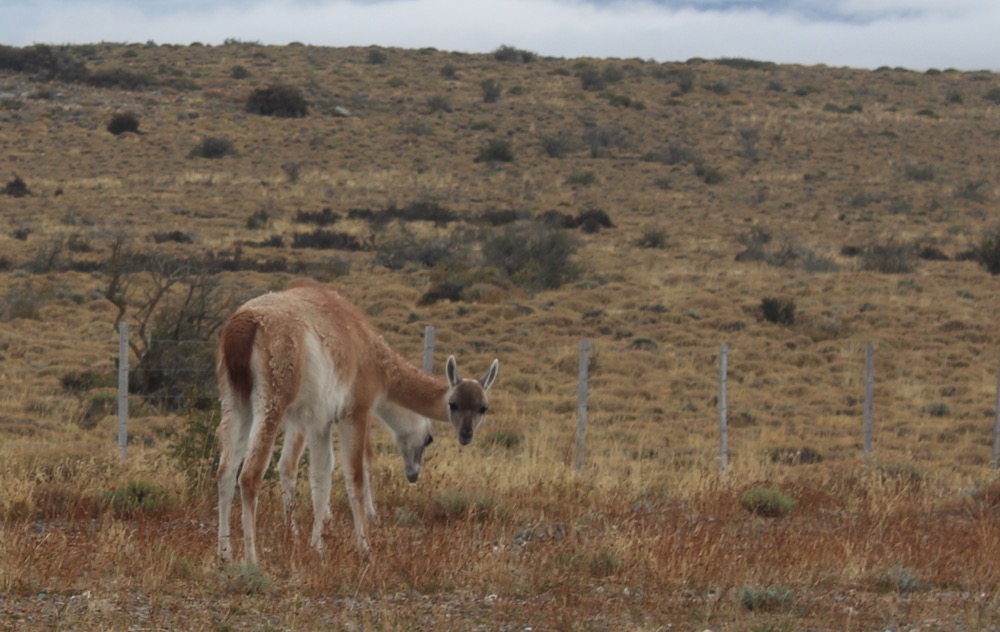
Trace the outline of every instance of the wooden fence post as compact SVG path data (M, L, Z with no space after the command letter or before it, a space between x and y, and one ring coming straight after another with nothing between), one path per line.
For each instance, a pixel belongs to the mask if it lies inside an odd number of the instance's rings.
M435 340L435 330L433 325L426 325L424 332L423 363L423 370L428 373L433 373L433 360Z
M582 470L584 462L586 424L587 420L587 401L589 354L589 342L586 338L580 341L579 362L578 407L578 424L576 436L576 460L575 467L578 472Z
M727 400L728 370L728 344L724 343L720 349L719 388L718 402L719 410L720 444L720 472L725 476L728 466L728 404Z
M128 337L128 324L122 321L119 325L119 350L118 373L118 440L120 460L125 463L127 456L127 430L128 408L128 379L129 371L128 360L129 356Z
M871 458L873 430L873 389L874 379L873 372L874 364L873 345L869 342L866 346L865 373L865 392L864 415L863 454L864 462L869 463Z

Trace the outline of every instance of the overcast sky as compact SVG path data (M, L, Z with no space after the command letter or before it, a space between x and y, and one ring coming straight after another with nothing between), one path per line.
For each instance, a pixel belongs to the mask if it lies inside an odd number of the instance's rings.
M333 46L433 47L444 51L489 52L504 44L549 56L637 58L680 62L692 58L739 57L774 62L869 68L887 66L914 69L1000 70L1000 0L357 0L2 0L0 44L23 46L38 43L155 42L161 44L220 44L227 39L274 44L300 43Z

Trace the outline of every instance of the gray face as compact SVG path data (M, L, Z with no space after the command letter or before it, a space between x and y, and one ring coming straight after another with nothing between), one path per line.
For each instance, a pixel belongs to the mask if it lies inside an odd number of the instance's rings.
M475 431L482 422L488 409L488 402L487 391L496 379L499 365L498 359L494 359L486 375L481 380L461 379L454 356L449 356L446 366L446 372L451 388L448 394L448 414L450 422L457 431L460 444L467 445L471 442Z
M472 441L475 431L482 422L488 410L488 398L481 384L475 380L463 380L453 388L448 401L450 422L457 431L460 445L468 445Z
M404 461L404 469L407 479L411 483L416 483L422 470L426 448L434 441L431 432L431 422L425 418L419 432L415 432L405 436L397 436L397 444Z

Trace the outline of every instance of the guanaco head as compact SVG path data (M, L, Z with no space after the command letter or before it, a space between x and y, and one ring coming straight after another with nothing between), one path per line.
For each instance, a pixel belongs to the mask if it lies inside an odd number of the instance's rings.
M404 460L404 468L407 479L411 483L416 483L421 472L424 461L425 449L434 441L431 432L431 420L425 417L420 417L420 425L411 432L397 434L396 441Z
M451 387L448 392L448 414L450 422L457 431L460 444L467 445L471 442L475 431L482 422L489 407L487 392L497 377L499 362L495 358L487 372L482 379L461 379L454 356L449 356L446 366L446 373Z
M380 404L376 410L376 414L386 425L392 433L403 460L405 474L410 483L416 483L423 467L426 448L433 442L431 419L386 400Z

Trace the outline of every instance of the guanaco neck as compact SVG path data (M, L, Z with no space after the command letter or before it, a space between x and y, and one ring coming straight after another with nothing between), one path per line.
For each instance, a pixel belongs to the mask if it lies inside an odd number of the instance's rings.
M380 336L376 343L376 355L384 376L388 400L423 416L440 421L449 421L447 397L450 387L448 380L425 372L407 361L388 346Z

